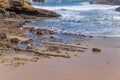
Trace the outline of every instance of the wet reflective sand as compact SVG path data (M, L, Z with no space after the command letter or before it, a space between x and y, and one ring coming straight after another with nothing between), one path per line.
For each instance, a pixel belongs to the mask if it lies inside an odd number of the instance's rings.
M95 45L91 45L93 46L90 46L89 50L85 52L81 53L78 54L71 57L70 59L58 58L43 59L38 61L39 62L31 62L29 63L14 69L2 67L1 65L0 72L0 80L120 80L120 49L118 48L111 47L107 48L103 46L100 46L98 47L102 49L102 52L98 53L93 53L91 50L91 48Z

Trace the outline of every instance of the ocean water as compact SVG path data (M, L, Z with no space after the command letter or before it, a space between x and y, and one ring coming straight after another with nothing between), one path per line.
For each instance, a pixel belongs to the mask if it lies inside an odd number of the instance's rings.
M64 33L79 34L89 35L100 36L115 36L120 37L120 12L115 11L116 8L120 6L116 5L105 5L91 4L90 5L88 0L47 0L43 3L37 2L31 2L33 6L33 7L37 8L41 8L54 11L55 12L62 15L61 17L55 18L44 18L41 20L34 21L32 24L32 26L39 28L48 28L48 26L53 26L56 31L60 33Z

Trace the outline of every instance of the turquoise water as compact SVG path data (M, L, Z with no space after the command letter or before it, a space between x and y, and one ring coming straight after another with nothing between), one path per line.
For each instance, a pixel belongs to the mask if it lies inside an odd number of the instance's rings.
M103 36L120 36L120 13L115 11L115 7L116 8L119 6L107 5L89 4L88 0L48 0L44 3L34 2L32 2L33 7L46 9L54 11L57 13L62 15L61 17L57 18L48 18L40 20L41 21L37 20L35 23L35 21L31 24L35 27L40 28L48 28L48 26L53 26L56 31L60 33L66 33L79 34ZM64 32L63 30L64 28Z
M75 5L79 5L79 3L86 2L90 0L47 0L43 3L42 1L42 3L34 2L31 1L33 5L42 6L68 6Z

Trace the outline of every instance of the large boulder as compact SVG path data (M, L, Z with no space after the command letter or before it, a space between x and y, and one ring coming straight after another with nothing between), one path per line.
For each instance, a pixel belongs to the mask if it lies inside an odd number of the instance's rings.
M9 18L14 18L18 15L24 18L28 18L41 17L56 17L61 16L56 13L48 10L40 9L33 8L30 3L24 0L0 0L0 18L3 18L3 16L6 17ZM4 15L2 16L1 13L2 13ZM9 13L12 12L14 13ZM30 17L31 16L33 17Z
M15 12L17 14L24 14L38 17L57 17L61 15L59 15L54 12L48 10L40 9L33 8L29 2L24 1L24 3L20 1L17 0L14 2L15 1L11 2L10 6L12 7L5 9L8 11ZM17 1L18 1L18 2L17 3Z
M120 0L94 0L90 1L90 3L95 4L105 4L116 5L120 5Z

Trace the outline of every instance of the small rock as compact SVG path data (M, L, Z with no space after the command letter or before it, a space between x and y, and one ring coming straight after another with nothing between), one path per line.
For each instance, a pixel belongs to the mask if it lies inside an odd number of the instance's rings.
M7 37L8 36L4 33L0 33L0 39L6 39Z
M35 33L38 35L44 35L44 33L40 30L39 30Z
M33 42L33 39L28 39L28 40L21 42L24 44L29 44Z
M36 30L32 27L33 28L29 28L29 32L34 33L35 31Z
M12 38L10 41L11 43L18 44L19 40L18 38Z
M56 38L54 36L50 36L51 40L52 39Z
M33 21L27 20L23 21L26 23L31 23Z
M101 52L101 49L95 48L93 48L92 51L95 52Z

